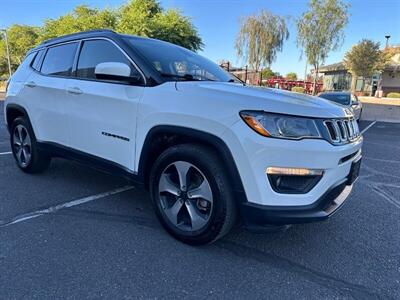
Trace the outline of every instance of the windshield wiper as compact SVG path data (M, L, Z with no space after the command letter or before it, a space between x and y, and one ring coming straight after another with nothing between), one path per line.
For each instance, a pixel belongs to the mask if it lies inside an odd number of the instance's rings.
M189 74L180 75L167 73L161 73L160 72L161 76L165 77L169 77L178 78L190 81L199 81L199 79L194 78L193 75Z
M166 73L159 73L164 77L173 77L183 79L189 81L215 81L217 80L210 79L206 77L202 77L202 79L195 78L193 75L186 73L188 74L181 75ZM200 75L195 75L198 76L202 76Z

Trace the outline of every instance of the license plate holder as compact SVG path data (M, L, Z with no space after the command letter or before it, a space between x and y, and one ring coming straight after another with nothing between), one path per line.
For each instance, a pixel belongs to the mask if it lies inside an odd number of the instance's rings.
M361 155L357 160L353 161L351 167L350 172L347 178L347 185L352 185L357 179L359 175L361 164Z

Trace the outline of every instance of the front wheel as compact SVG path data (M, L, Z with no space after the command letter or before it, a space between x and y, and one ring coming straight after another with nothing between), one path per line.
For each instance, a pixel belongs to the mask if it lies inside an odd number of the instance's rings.
M186 243L194 245L208 244L222 237L231 229L235 222L236 214L235 204L229 182L224 170L216 155L212 150L200 145L190 144L184 144L171 147L162 153L153 166L150 178L151 197L158 217L165 229L176 238Z

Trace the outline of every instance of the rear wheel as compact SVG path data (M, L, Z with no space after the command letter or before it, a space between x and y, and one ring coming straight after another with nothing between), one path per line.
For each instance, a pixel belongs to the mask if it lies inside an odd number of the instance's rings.
M228 180L223 168L213 151L201 145L186 144L172 147L160 155L153 167L150 179L151 196L158 217L165 229L175 237L186 243L196 245L211 243L226 234L234 224L236 215L234 201Z
M15 119L11 125L11 132L10 139L13 155L18 166L22 170L27 173L37 173L45 170L49 166L51 158L47 154L40 151L37 147L37 143L31 126L28 120L24 117L20 117Z

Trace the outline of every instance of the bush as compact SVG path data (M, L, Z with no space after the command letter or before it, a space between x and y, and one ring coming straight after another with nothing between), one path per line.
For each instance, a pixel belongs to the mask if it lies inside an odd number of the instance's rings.
M388 93L386 97L391 98L400 98L400 93L392 92L390 93Z
M1 92L5 91L6 85L6 81L0 81L0 92Z
M294 92L300 93L304 93L305 89L303 87L299 87L295 86L296 87L292 87L291 91Z

